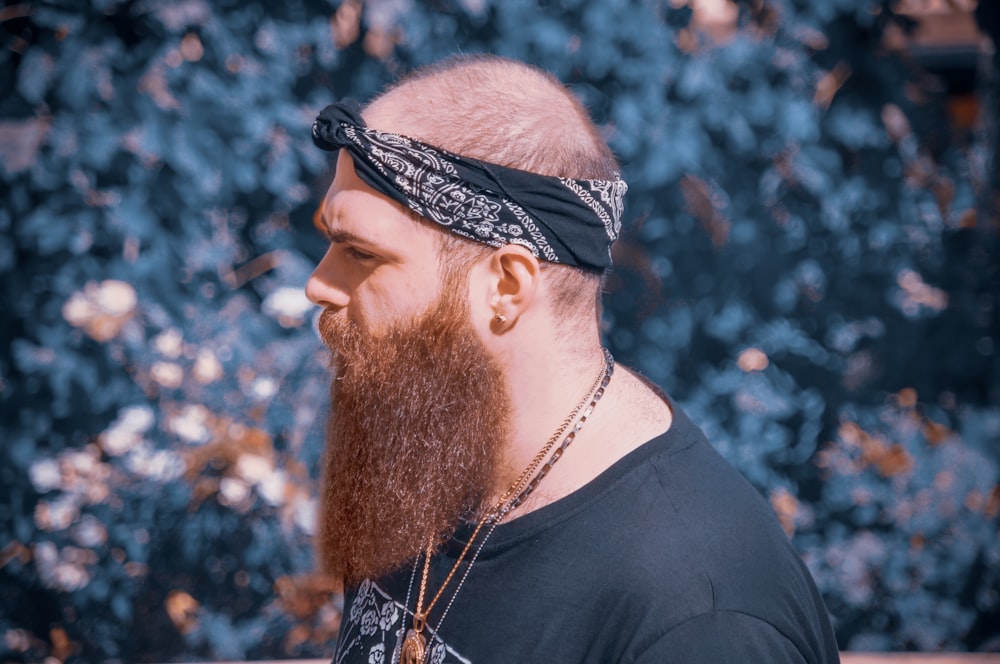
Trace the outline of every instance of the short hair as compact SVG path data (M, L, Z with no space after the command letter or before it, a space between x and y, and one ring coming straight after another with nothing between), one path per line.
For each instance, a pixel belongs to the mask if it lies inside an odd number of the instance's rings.
M457 55L411 72L370 102L364 113L377 112L393 125L381 128L400 133L460 155L549 176L583 179L615 180L621 167L580 101L556 77L531 65L491 55ZM541 261L554 297L555 315L578 322L600 314L600 297L604 282L604 272ZM467 265L490 252L493 248L449 232L442 233L441 251L443 256Z

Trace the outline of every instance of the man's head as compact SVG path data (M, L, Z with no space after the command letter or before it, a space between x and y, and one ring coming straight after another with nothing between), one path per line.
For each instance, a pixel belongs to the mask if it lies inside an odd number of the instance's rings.
M400 140L417 139L433 151L442 150L484 163L492 176L499 166L517 170L484 183L474 178L457 197L448 181L429 197L447 203L441 219L432 208L425 213L451 230L440 239L442 260L483 257L501 243L512 242L527 245L538 259L561 333L580 328L592 333L598 317L601 278L607 263L609 242L617 235L624 185L618 177L617 162L579 101L553 76L525 64L491 56L457 56L414 72L371 101L357 121L377 132L390 132ZM366 156L378 153L382 163L359 163L357 150L352 153L361 179L396 177L389 193L407 209L420 209L426 202L429 177L464 177L448 164L440 165L440 154L422 155L401 167L399 155L383 156L396 144L391 137L385 143L368 145L360 151ZM322 139L316 141L326 149L344 146L343 138L324 144L339 128L324 110ZM500 192L503 204L471 202L484 186ZM399 179L410 179L402 188L424 188L423 199L399 188ZM548 176L513 185L520 172ZM521 237L497 234L496 229L513 225ZM545 245L554 241L563 245L559 258ZM465 203L466 209L453 214L456 197ZM479 205L506 209L480 214ZM387 175L385 168L397 169Z
M346 574L349 581L384 573L416 555L430 539L446 538L463 518L475 513L496 488L500 451L508 435L508 392L503 363L496 351L504 338L516 338L519 318L544 319L553 336L596 338L601 270L540 261L529 242L490 246L453 234L369 185L358 157L341 148L334 182L322 206L321 225L331 243L306 289L311 299L325 308L320 327L325 340L337 353L320 534L320 553L328 567ZM553 77L520 63L483 56L454 58L412 74L375 99L363 112L363 125L483 162L555 178L617 182L617 164L580 104ZM503 313L510 321L500 325L488 323L493 313Z

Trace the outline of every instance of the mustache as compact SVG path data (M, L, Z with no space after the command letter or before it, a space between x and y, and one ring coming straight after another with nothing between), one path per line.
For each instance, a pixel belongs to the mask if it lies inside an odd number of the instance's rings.
M343 336L345 326L349 324L339 312L329 308L325 308L318 313L314 321L314 328L322 343L333 350L337 347L339 339Z
M342 375L348 363L348 357L356 357L363 344L362 334L356 323L347 319L342 311L327 308L317 313L314 319L314 329L321 342L330 353L327 368L331 376L331 390L338 381L342 380Z
M322 343L332 352L334 361L345 356L358 353L363 343L363 334L357 323L351 320L340 310L335 310L327 308L320 312L315 322L315 329Z

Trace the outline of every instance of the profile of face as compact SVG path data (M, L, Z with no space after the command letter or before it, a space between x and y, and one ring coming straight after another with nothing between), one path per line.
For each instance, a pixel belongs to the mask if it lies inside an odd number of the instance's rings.
M472 326L469 316L467 275L455 266L440 265L438 231L415 222L401 207L374 192L358 179L348 158L340 156L336 178L324 203L323 222L331 245L306 288L311 299L325 307L319 322L320 337L333 352L332 408L327 430L318 548L322 566L353 584L397 570L431 543L443 543L465 519L474 518L493 491L501 445L507 437L509 403L503 373Z

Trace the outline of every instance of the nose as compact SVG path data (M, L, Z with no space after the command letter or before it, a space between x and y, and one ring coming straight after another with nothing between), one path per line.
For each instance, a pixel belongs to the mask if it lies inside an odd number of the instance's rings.
M345 307L348 303L350 298L348 293L341 283L341 279L333 265L329 250L309 278L306 285L305 292L308 299L315 304L325 308L339 309Z

